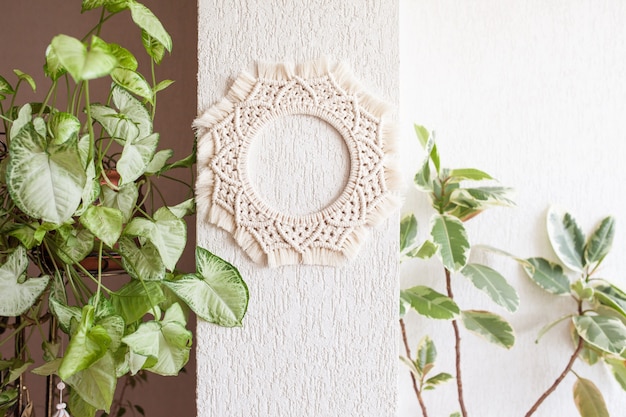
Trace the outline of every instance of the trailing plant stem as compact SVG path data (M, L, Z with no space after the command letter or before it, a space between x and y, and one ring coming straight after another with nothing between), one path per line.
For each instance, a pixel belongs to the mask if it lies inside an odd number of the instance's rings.
M584 340L579 335L578 340L576 348L570 358L565 368L550 387L545 391L533 405L525 415L525 417L529 417L534 414L547 397L551 395L569 372L572 371L572 367L584 345ZM578 300L578 311L581 316L582 314L582 301Z
M422 397L421 392L417 385L417 382L413 373L414 372L410 372L410 374L414 390L420 406L421 408L423 417L428 417L427 409ZM406 327L403 319L401 317L399 321L400 323L401 331L406 354L408 359L411 360L411 353L406 332Z
M464 401L462 377L461 364L461 353L460 349L461 345L461 339L457 320L452 320L452 325L454 330L455 342L456 373L456 377L458 400L462 417L467 417L467 412ZM445 270L447 294L450 299L454 299L451 282L451 272L446 268L443 269Z

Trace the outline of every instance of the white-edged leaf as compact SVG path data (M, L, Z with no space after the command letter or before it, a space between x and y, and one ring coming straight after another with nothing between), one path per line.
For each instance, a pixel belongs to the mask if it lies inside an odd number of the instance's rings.
M409 303L412 308L420 314L435 319L454 319L460 312L459 308L453 300L427 286L415 286L401 291L401 298L405 301Z
M416 238L417 240L417 221L414 214L409 214L404 216L401 220L400 227L400 251L401 255L411 250L415 246L417 245Z
M226 327L240 327L246 312L249 298L248 289L239 272L234 266L203 248L197 246L196 253L197 274L185 274L182 278L172 281L164 281L164 284L186 303L198 316L210 322Z
M470 250L470 243L466 231L462 222L457 218L444 214L439 214L432 217L431 222L431 234L433 241L438 247L438 254L442 262L446 268L451 271L458 271L466 265Z
M437 356L437 351L436 347L434 343L429 336L424 336L418 344L416 357L415 364L416 368L424 375L434 366Z
M626 391L626 359L620 358L621 359L608 357L604 359L609 366L612 374L617 382L618 382L622 389Z
M524 270L531 280L546 291L553 294L561 295L570 293L570 282L567 276L564 274L563 269L560 265L549 261L543 258L526 258L522 264Z
M579 335L589 344L603 351L617 355L620 355L626 348L626 326L622 321L617 318L597 315L585 315L581 316L576 316L572 318L575 327Z
M449 171L449 176L455 181L471 180L473 181L490 180L495 179L485 172L477 169L471 168L461 168L459 169L453 169Z
M626 319L626 293L619 288L611 284L603 284L605 283L593 286L594 296L599 303L612 309Z
M505 348L510 349L514 345L515 339L514 331L509 323L501 317L493 313L485 311L470 310L461 312L462 322L466 329L484 338L490 342Z
M144 31L152 37L159 41L170 53L172 49L172 42L171 38L157 17L144 5L135 1L133 1L128 3L131 13L132 20Z
M32 306L47 287L49 280L49 276L42 276L38 278L29 278L21 282L20 278L24 277L29 263L26 251L22 246L18 246L7 258L5 262L0 268L0 316L18 316L24 313Z
M588 265L589 264L600 262L608 254L612 246L613 239L615 234L615 219L609 216L602 220L601 222L589 238L584 250L584 257Z
M585 237L582 231L571 214L565 212L555 207L551 207L548 212L547 219L547 229L550 242L558 258L565 266L575 271L582 272L583 268Z
M604 400L601 391L590 380L582 378L577 378L573 388L574 401L581 417L610 417Z
M500 273L491 268L484 265L476 264L468 264L460 271L462 275L466 277L479 289L484 292L496 303L511 312L517 311L519 304L519 297L516 291L506 280Z

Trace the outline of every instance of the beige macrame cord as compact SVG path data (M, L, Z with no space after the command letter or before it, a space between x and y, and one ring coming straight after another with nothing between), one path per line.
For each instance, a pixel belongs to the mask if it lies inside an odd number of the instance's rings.
M198 214L206 216L206 220L232 233L238 243L254 261L272 266L295 264L339 265L356 255L370 228L386 218L399 206L402 183L393 160L396 137L393 124L390 120L392 111L388 105L364 91L344 64L332 64L326 58L294 66L288 63L272 64L258 64L257 78L243 71L233 84L226 97L199 116L193 123L198 135L198 176L196 191ZM328 206L313 214L296 216L278 212L269 207L250 185L247 174L248 150L252 141L265 126L281 116L304 115L317 117L334 127L344 139L350 155L350 177L340 196Z

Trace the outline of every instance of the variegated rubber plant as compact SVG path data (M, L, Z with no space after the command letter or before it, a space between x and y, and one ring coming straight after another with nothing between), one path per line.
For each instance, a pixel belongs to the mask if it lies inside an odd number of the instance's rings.
M157 178L167 178L170 169L191 168L195 161L192 139L189 143L191 156L172 163L173 150L159 150L159 134L153 131L157 94L171 84L171 80L156 81L155 67L172 47L171 38L156 16L146 6L134 0L82 0L82 11L96 23L82 39L66 35L54 36L46 52L44 71L50 82L49 92L42 103L19 103L22 88L36 88L34 78L16 69L11 77L0 77L0 125L7 151L0 167L0 346L12 342L17 350L15 356L0 359L0 415L22 415L21 390L25 378L55 375L70 386L69 407L72 417L92 417L102 410L109 414L117 381L125 375L145 371L175 376L188 361L193 333L186 328L188 307L203 319L224 326L240 326L248 304L248 290L237 269L201 247L196 250L197 272L184 274L176 266L188 239L184 217L194 211L193 186L188 183L190 199L172 206L159 199ZM113 15L126 12L142 32L142 41L150 60L149 77L140 74L135 56L123 46L103 40L101 30ZM50 336L45 335L42 358L34 357L28 343L32 332L44 335L44 326L50 327ZM105 264L121 270L127 281L106 279ZM107 93L96 100L91 87L97 81L106 86ZM96 258L91 268L84 262L87 257ZM57 99L67 94L67 103Z
M434 135L423 127L415 125L416 135L426 152L426 157L414 179L417 188L428 194L435 212L430 219L430 239L420 243L417 238L417 222L413 213L402 218L400 240L401 260L416 258L426 259L436 255L442 263L445 290L445 294L427 286L420 285L402 290L400 294L401 316L400 322L407 357L402 360L408 364L413 382L413 387L421 407L423 416L427 417L427 409L421 392L453 378L448 373L439 373L432 377L426 375L434 365L436 351L433 342L426 337L419 343L416 359L412 359L403 316L409 308L426 317L450 321L454 330L455 339L456 369L454 377L456 379L460 412L452 415L467 416L462 386L460 332L458 321L462 323L465 328L495 344L508 349L513 346L515 338L511 325L501 316L491 312L479 310L461 309L453 296L453 275L459 274L464 277L506 311L515 312L519 304L519 298L516 291L500 273L485 265L469 262L471 244L464 223L484 210L496 206L512 206L511 189L498 185L490 175L477 169L442 169Z
M615 221L613 217L607 217L602 220L589 237L585 235L574 217L569 213L553 207L547 213L547 228L549 240L559 262L554 262L545 258L537 257L523 259L515 257L531 280L544 290L556 296L571 297L574 303L572 312L545 326L538 335L538 340L548 331L557 325L567 323L572 331L573 352L562 372L531 407L525 416L532 416L548 396L553 393L569 373L574 375L573 397L581 417L608 417L609 415L602 393L591 380L584 378L574 371L575 361L579 358L591 365L602 362L607 365L622 389L626 390L626 292L604 278L596 277L598 270L611 248L615 231Z

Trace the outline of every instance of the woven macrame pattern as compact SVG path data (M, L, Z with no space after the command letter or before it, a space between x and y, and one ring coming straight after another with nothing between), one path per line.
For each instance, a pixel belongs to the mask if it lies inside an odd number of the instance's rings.
M337 265L356 254L369 228L386 218L398 205L398 179L389 163L390 146L395 138L388 120L390 107L364 92L344 65L332 65L323 59L295 67L288 64L259 65L257 78L243 72L232 86L227 96L196 119L194 126L198 132L198 165L197 198L199 213L207 215L207 220L229 231L253 260L272 266L301 263L306 264ZM278 212L268 206L250 185L247 172L248 152L251 143L262 129L278 118L291 115L307 115L319 118L333 126L344 139L350 154L350 175L346 186L338 198L328 206L313 214L296 216Z

